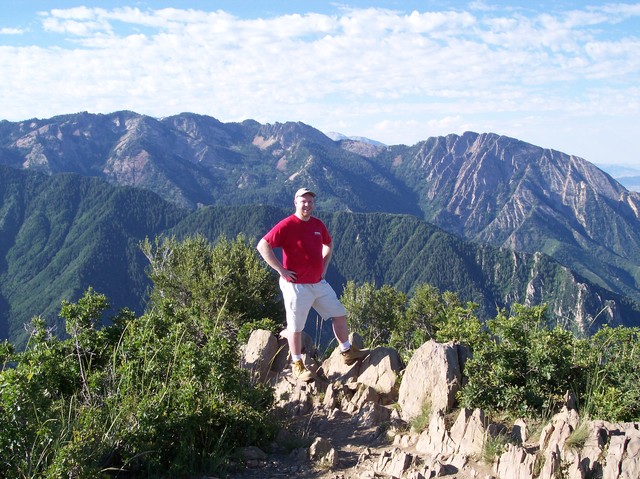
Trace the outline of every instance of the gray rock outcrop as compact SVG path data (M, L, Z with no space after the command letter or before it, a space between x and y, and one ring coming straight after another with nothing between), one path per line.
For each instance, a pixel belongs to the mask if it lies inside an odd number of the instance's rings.
M521 418L510 424L492 423L481 409L460 409L454 414L456 393L464 383L462 366L470 352L456 343L441 344L430 340L414 353L403 374L403 364L395 349L376 347L366 359L351 366L345 366L336 350L320 366L310 340L306 342L305 363L319 375L312 383L299 383L292 379L287 362L275 359L287 349L285 341L263 331L252 333L242 364L259 379L268 381L274 388L277 409L289 417L324 417L324 426L308 448L296 449L298 462L286 471L297 472L305 461L323 470L343 469L348 457L357 453L357 474L348 477L373 478L423 479L450 475L459 479L476 479L481 477L496 479L585 479L595 477L606 479L640 479L640 424L591 421L580 417L571 398L566 400L567 405L544 426L537 441L531 442L528 422ZM352 418L347 429L372 431L367 435L370 446L344 444L346 433L344 421L340 427L341 437L322 434L332 422ZM422 414L425 402L430 406L428 422L424 430L415 430L408 425L416 416ZM492 459L485 451L491 441L507 441L502 450ZM267 462L260 457L247 459L248 463L260 465ZM316 477L347 477L343 475L321 476Z

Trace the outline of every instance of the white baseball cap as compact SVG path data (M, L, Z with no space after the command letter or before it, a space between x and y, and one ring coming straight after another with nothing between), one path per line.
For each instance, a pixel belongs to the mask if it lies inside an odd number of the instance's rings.
M300 197L306 194L310 194L314 197L317 195L312 191L306 188L300 188L300 189L296 191L294 198Z

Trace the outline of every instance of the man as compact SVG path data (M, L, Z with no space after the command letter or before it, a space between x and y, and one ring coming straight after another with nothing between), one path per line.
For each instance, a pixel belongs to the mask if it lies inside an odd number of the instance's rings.
M295 213L287 217L274 226L258 243L257 248L263 259L280 275L279 284L283 294L286 313L287 329L287 338L293 363L292 367L294 376L303 381L311 381L315 375L304 366L301 353L302 346L301 335L309 312L312 306L323 319L332 318L333 331L338 343L342 357L346 364L352 364L366 356L368 351L361 350L350 344L345 309L338 299L335 292L325 279L333 249L332 240L324 223L319 219L312 216L316 194L305 187L296 192L294 197ZM281 263L273 252L274 248L281 248L283 258Z

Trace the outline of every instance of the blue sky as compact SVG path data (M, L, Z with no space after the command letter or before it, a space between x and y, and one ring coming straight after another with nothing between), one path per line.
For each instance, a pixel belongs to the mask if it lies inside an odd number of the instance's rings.
M600 165L624 164L640 168L640 2L526 1L421 1L379 0L348 2L297 1L187 0L128 1L0 0L0 119L15 121L85 111L104 113L126 109L157 117L188 111L209 115L226 122L252 118L262 123L301 121L324 131L364 136L389 144L413 144L429 137L469 131L497 133L578 156Z

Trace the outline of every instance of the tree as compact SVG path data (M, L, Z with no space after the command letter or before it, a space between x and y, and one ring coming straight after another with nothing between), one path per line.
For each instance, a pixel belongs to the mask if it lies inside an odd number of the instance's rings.
M360 286L356 286L355 282L349 281L342 292L341 300L348 312L350 325L352 330L362 335L367 345L389 345L392 336L403 316L407 295L388 285L384 285L378 289L371 283L366 282Z
M471 347L478 341L482 330L482 324L474 314L478 306L473 303L463 304L455 293L447 292L441 294L437 288L428 284L419 284L408 302L406 313L398 324L391 341L392 345L405 354L416 349L429 339L434 339L441 342L456 341L461 342Z
M587 413L592 417L603 418L612 421L638 421L640 417L640 372L638 366L640 362L640 328L612 327L605 326L589 339L587 346L581 350L585 352L585 365L587 370L584 393L581 402Z
M182 477L213 474L238 446L259 445L271 438L274 428L269 413L274 393L264 385L253 384L248 372L239 367L239 350L234 329L242 322L265 312L260 306L276 304L272 277L240 238L235 242L221 240L214 248L201 238L190 238L181 242L171 239L143 245L151 264L149 272L155 282L148 311L139 317L124 309L100 330L96 327L109 302L106 297L89 289L77 303L63 302L61 312L70 338L61 340L51 335L41 317L32 320L32 334L24 353L14 354L7 348L2 349L2 361L11 359L16 365L0 372L0 477L99 477L107 470L119 470L128 475L151 477Z
M155 244L147 239L140 245L150 264L148 274L154 285L149 302L149 307L165 307L174 311L185 309L212 319L224 307L227 326L236 331L242 324L267 318L283 318L284 314L277 285L271 272L258 257L254 248L248 245L243 235L238 235L234 242L222 237L213 246L202 234L179 241L173 238L156 239Z

